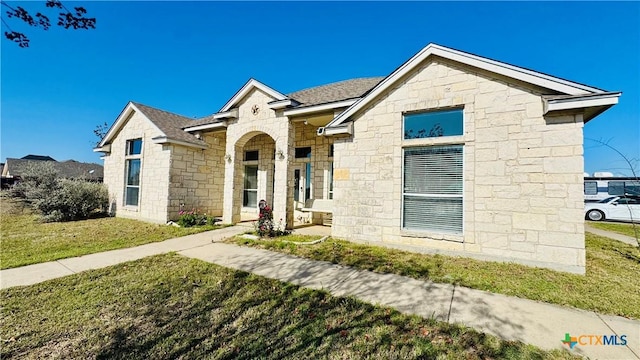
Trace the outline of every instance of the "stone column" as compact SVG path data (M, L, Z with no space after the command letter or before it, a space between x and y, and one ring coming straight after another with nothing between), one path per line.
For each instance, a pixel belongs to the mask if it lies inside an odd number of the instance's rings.
M273 198L274 220L278 223L281 218L288 229L293 228L293 179L291 167L291 162L294 157L293 127L287 122L284 130L276 142L276 152L281 149L285 159L276 156L275 162L274 200Z
M237 186L236 182L236 177L241 178L242 174L241 164L242 158L237 155L242 152L236 152L235 140L231 141L228 141L226 145L226 152L224 158L224 163L225 167L224 178L223 211L223 223L237 223L240 221L241 201L241 196L238 195L238 189L242 190L242 186Z

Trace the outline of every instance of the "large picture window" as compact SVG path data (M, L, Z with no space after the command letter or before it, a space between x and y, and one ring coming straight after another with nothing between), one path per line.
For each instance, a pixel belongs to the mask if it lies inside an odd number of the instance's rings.
M448 145L444 146L417 147L404 149L403 183L403 229L414 231L427 231L431 232L461 234L463 222L463 145Z
M135 139L131 140L128 140L126 144L125 171L126 175L125 184L125 205L130 206L138 206L139 202L140 188L140 183L141 161L140 157L142 149L142 139Z

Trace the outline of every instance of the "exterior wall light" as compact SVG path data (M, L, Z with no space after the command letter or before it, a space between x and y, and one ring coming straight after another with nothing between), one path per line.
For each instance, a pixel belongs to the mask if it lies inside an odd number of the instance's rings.
M232 156L230 154L226 154L225 156L225 160L229 163L233 162L232 161Z
M285 157L283 151L280 149L278 149L276 153L276 158L280 160L283 160Z

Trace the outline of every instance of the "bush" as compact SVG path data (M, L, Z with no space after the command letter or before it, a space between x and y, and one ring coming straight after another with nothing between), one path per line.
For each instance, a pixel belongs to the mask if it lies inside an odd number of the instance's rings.
M205 214L201 214L196 210L189 211L179 211L179 217L177 223L182 227L188 227L204 225L214 225L217 221L214 217L210 217Z
M108 196L108 192L104 184L96 183L92 183L80 180L58 179L56 189L49 195L35 201L34 205L41 213L46 221L66 221L84 219L91 217L93 215L101 215L106 214L109 200Z
M53 163L47 161L43 162L35 162L27 163L24 168L20 177L20 181L13 186L10 190L9 193L11 197L22 199L31 204L35 199L39 199L45 197L54 190L57 186L58 171L54 167Z
M21 181L11 189L10 196L22 199L42 215L45 221L65 221L85 219L95 215L106 214L109 199L106 186L101 183L92 183L81 180L60 179L52 163L48 162L29 163L21 176Z

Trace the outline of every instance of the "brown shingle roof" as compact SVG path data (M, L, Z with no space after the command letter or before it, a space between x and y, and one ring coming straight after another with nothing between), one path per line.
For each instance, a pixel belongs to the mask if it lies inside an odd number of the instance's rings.
M21 176L30 164L36 164L46 162L53 164L54 169L57 171L60 177L71 179L84 179L98 181L102 181L103 177L103 166L95 163L84 163L73 160L69 160L62 162L47 160L39 160L21 159L7 158L5 166L12 177Z
M371 77L367 78L359 78L337 82L301 90L287 95L288 97L301 103L301 107L328 103L361 97L381 81L385 77Z
M197 125L198 123L192 119L179 115L138 103L131 102L170 139L178 140L201 145L207 145L204 141L197 138L193 135L182 130L183 127Z

